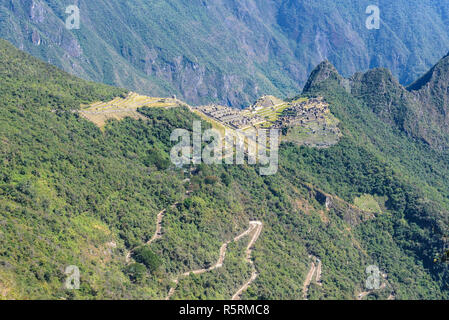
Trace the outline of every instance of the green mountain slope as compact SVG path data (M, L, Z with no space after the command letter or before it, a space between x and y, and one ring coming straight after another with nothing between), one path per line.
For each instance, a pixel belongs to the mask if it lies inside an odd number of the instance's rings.
M342 141L326 150L288 144L281 145L279 174L260 177L257 166L243 165L195 166L178 169L170 164L168 156L172 145L169 138L175 128L192 129L192 121L199 118L184 108L141 108L140 112L145 118L108 122L103 131L74 112L81 104L125 94L124 90L86 82L68 75L19 51L4 41L0 41L0 155L0 298L99 299L164 299L173 287L171 298L214 299L230 299L251 277L253 271L246 258L246 246L253 234L249 234L236 241L231 241L248 229L251 219L264 223L260 235L255 242L251 256L258 275L243 294L242 299L353 299L361 296L382 299L448 299L448 265L434 260L444 247L443 237L447 231L448 187L446 183L449 172L447 159L435 150L393 128L343 86L338 75L311 80L308 95L323 95L331 105L332 111L341 121ZM366 293L366 268L375 264L387 277L381 279L382 288ZM78 291L64 288L66 266L79 266L82 283ZM188 271L210 267L218 261L222 245L229 242L223 266L204 273L182 277L177 285L171 280ZM318 263L314 256L322 261L322 274L308 285L306 277L313 263ZM161 235L153 240L162 211Z
M385 66L404 84L410 83L425 72L446 52L449 45L448 17L449 5L443 1L400 0L360 1L346 0L342 1L322 0L313 2L306 0L295 1L285 0L204 1L200 0L184 1L174 0L138 1L91 1L81 0L77 2L80 8L81 26L79 30L65 29L66 7L74 3L64 0L22 0L14 2L6 1L0 3L0 37L9 40L17 47L83 78L116 85L150 95L163 96L176 95L189 103L198 104L212 101L227 105L248 106L263 94L270 94L284 98L295 95L306 81L311 70L324 59L329 59L346 77L360 70ZM381 25L379 30L368 30L365 26L367 6L377 4L381 12Z

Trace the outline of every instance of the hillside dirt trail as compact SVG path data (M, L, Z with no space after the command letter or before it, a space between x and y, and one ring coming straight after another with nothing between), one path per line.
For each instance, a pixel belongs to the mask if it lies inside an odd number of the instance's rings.
M360 292L357 298L357 300L361 300L368 295L374 292L376 290L371 290L369 291ZM380 290L385 288L386 287L386 283L382 283L382 284L377 290ZM393 300L389 298L388 300Z
M162 220L167 210L166 208L158 213L156 223L156 230L153 236L150 240L147 241L146 245L149 245L156 240L161 238L162 236ZM172 205L171 204L171 208L175 208L179 203L177 202Z
M230 242L236 242L256 229L256 231L250 241L247 247L246 254L246 258L252 265L253 263L250 258L252 250L252 247L257 239L260 235L263 226L262 222L258 221L250 221L250 227L245 231L231 240L224 243L221 247L219 253L219 257L216 263L208 268L204 268L185 272L173 280L175 286L171 287L167 296L165 300L169 300L173 295L179 282L180 278L186 277L192 274L196 274L196 275L212 271L223 266L223 264L226 254L227 248ZM250 280L233 296L233 301L237 294L241 295L242 292L257 278L257 274L254 276L255 270L252 275Z
M247 262L251 264L252 269L252 273L250 279L244 284L238 290L232 297L231 300L240 300L241 297L244 291L248 290L247 289L251 284L251 283L255 281L258 276L258 274L254 266L254 263L252 259L251 260L252 249L255 243L259 237L261 233L263 226L263 224L259 221L255 221L254 223L256 230L253 236L248 244L246 251L246 258Z
M309 254L309 258L313 259L311 266L305 280L303 284L303 298L304 300L308 300L308 291L314 275L315 275L315 281L317 285L322 286L321 279L322 268L322 264L321 260L314 256L310 255Z
M307 296L309 287L316 269L315 263L313 261L311 264L311 267L307 275L303 285L303 296L304 300L307 300Z
M161 238L162 236L162 221L167 209L164 209L158 213L156 221L156 229L154 234L151 239L148 240L145 244L145 245L149 245L156 240ZM138 246L128 251L128 252L125 259L128 264L131 262L131 256L133 251L141 247L142 246ZM170 206L171 208L175 208L179 203L177 202Z

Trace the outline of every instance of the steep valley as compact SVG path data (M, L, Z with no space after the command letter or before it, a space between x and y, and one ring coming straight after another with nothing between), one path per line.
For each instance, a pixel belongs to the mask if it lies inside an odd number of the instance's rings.
M29 53L80 77L122 87L149 96L169 96L173 94L192 105L213 103L237 107L246 106L264 94L271 94L284 99L296 95L307 81L309 73L324 59L329 59L346 78L358 71L379 67L387 67L404 86L425 73L449 49L449 5L446 1L418 0L339 1L279 0L200 0L182 1L178 0L126 1L116 0L76 1L80 19L79 29L68 29L65 22L72 16L66 11L73 2L65 0L5 0L0 3L0 36ZM380 8L380 29L367 29L367 7L374 4Z

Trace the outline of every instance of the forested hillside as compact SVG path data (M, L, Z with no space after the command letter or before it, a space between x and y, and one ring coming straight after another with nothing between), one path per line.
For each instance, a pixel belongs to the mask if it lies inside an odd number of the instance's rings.
M257 166L241 165L200 165L177 168L169 162L170 134L176 127L191 130L193 119L200 119L186 108L139 108L143 118L108 122L102 130L76 113L80 105L127 94L124 90L79 80L19 51L5 41L0 41L0 283L0 298L99 299L165 299L171 290L170 299L230 299L252 276L253 270L246 257L246 247L254 234L243 234L253 220L264 225L250 253L258 276L243 294L242 299L355 299L361 296L376 299L449 299L448 265L436 258L444 249L449 203L447 154L413 138L381 118L364 100L348 92L345 82L328 64L326 75L321 76L320 68L315 71L304 94L310 96L321 95L330 103L333 114L340 120L343 137L338 144L324 150L286 143L281 146L279 174L260 177ZM381 289L365 293L366 267L376 264L384 275ZM70 265L79 266L81 274L81 290L66 290L64 269ZM202 274L178 277L188 271L209 268L219 261L222 244L227 244L223 265ZM322 264L321 274L308 284L306 278L317 257Z
M0 36L10 41L17 47L83 78L120 86L144 94L160 96L176 95L192 105L212 101L237 107L248 105L264 94L271 94L282 98L294 96L302 88L311 70L324 59L329 59L345 77L362 70L378 67L388 68L405 86L422 75L446 53L449 46L449 5L448 1L420 0L337 1L283 0L198 0L182 1L178 0L126 1L117 0L75 1L80 11L80 29L66 30L67 7L75 2L67 0L8 0L0 2ZM380 12L380 26L379 30L366 28L367 8L371 5L378 5Z

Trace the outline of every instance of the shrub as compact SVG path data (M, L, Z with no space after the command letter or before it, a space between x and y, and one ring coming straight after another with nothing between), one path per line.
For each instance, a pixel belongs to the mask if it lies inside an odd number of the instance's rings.
M205 178L205 183L209 185L213 185L217 183L219 181L218 177L214 176L208 176L206 177Z

